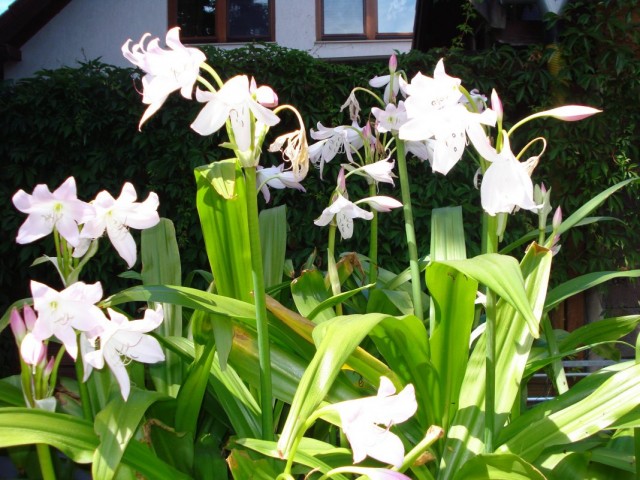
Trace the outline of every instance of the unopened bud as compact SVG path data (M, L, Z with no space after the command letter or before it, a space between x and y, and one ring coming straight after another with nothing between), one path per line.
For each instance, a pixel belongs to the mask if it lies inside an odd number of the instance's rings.
M344 193L346 190L346 179L345 175L344 168L341 168L338 175L337 180L337 189L340 193Z
M503 118L503 106L501 101L498 96L497 92L493 88L491 95L491 108L496 114L497 119L498 123L501 123Z
M390 58L389 61L389 69L391 74L395 73L395 72L397 68L397 58L395 54L396 53L393 53Z
M553 230L557 230L560 226L562 222L562 212L560 207L558 207L555 212L553 218L552 222Z
M16 340L17 345L21 344L23 339L27 332L25 324L17 308L13 308L11 312L10 317L10 326L13 334Z

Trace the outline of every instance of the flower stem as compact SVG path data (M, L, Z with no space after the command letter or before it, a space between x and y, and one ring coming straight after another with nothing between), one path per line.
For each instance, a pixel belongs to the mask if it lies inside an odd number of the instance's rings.
M44 444L36 444L36 449L37 453L43 480L55 480L56 478L55 471L52 460L50 449L48 445Z
M75 362L75 367L82 409L84 419L90 422L93 422L93 414L89 392L87 385L83 380L84 376L84 366L82 356L80 352ZM78 337L78 345L80 348L80 337Z
M370 234L369 257L370 261L369 266L369 283L371 284L375 283L377 279L378 263L378 212L374 210L373 212L373 217L370 224ZM373 196L377 195L375 182L369 185L369 195Z
M335 260L335 249L336 225L332 222L329 227L328 246L327 252L328 272L330 282L333 296L340 295L341 291L339 276ZM342 304L336 304L336 314L341 316L343 312L342 308Z
M411 201L411 195L406 163L405 150L405 146L403 141L396 137L398 167L401 189L406 236L408 245L409 258L412 287L412 293L414 309L414 313L420 320L424 319L419 261L418 262L417 244L413 219Z
M254 291L254 300L256 311L256 319L260 376L260 396L262 427L262 440L273 440L272 386L269 339L262 257L260 238L257 198L256 167L244 167L247 190L247 208L250 243L252 276Z
M401 467L397 469L397 471L404 472L411 467L426 450L444 435L444 430L440 427L434 425L429 428L424 438L413 448L406 454Z
M486 315L485 320L486 324L485 335L486 340L485 389L485 429L484 433L485 453L493 453L494 446L495 404L495 391L496 387L495 372L496 326L496 299L495 294L492 290L487 290L486 295ZM497 220L497 216L491 216L485 213L483 216L483 226L482 253L496 253L498 249Z

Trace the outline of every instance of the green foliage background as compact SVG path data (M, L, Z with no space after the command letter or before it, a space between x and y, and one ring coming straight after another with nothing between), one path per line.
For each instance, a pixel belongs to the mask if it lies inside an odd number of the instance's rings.
M0 154L4 180L0 186L0 303L4 309L11 301L28 295L29 277L60 286L42 266L26 268L39 255L54 252L48 239L24 246L15 245L15 234L24 217L11 204L11 195L20 188L30 192L37 183L47 183L52 190L71 174L76 177L79 198L89 201L103 188L117 196L124 181L132 181L142 199L152 190L161 197L161 214L175 221L185 272L198 268L208 268L195 209L194 167L229 155L217 146L224 140L222 136L201 137L188 128L201 106L174 94L139 133L136 127L144 109L136 88L141 88L139 73L91 61L77 67L41 72L34 77L0 87ZM454 49L399 55L399 65L410 78L419 70L430 76L438 59L444 57L448 74L461 78L468 89L477 88L488 96L495 87L504 103L506 123L511 124L530 113L561 104L580 103L603 109L604 113L583 122L536 121L519 130L513 151L538 135L546 136L550 147L534 174L534 180L553 187L552 201L568 215L590 197L622 179L637 175L640 143L640 28L632 13L637 0L613 2L572 1L562 23L562 35L556 45L521 48L499 45L481 53ZM310 128L321 122L327 127L348 123L348 115L339 109L353 86L366 86L372 76L385 74L387 61L345 64L317 60L305 53L272 45L250 45L236 50L205 49L210 63L224 79L243 72L276 89L281 103L296 105ZM638 187L630 188L612 198L598 213L624 220L574 230L557 258L556 279L591 270L624 268L638 263ZM420 253L428 249L430 209L462 203L473 254L479 239L479 194L473 185L474 163L465 157L447 177L431 173L429 166L414 159L410 161ZM312 225L328 201L338 168L336 159L326 167L323 182L313 170L305 181L306 195L295 191L275 192L273 203L288 205L289 253L298 269L316 248L321 254L326 247L326 230ZM404 229L400 211L381 215L381 265L393 269L405 268ZM105 281L108 294L130 281L112 277L126 268L106 241L86 272L85 281ZM358 223L353 240L341 242L338 250L367 252L364 222ZM537 219L525 211L511 219L513 237L526 232ZM285 118L266 141L295 126L292 120ZM366 195L364 181L360 192L350 186L352 198ZM380 193L399 196L398 190L384 186ZM266 163L278 163L278 158L268 153ZM364 107L368 99L359 97Z

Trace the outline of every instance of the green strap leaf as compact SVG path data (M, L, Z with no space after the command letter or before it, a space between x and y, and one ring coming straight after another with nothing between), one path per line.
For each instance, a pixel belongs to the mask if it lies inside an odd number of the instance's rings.
M99 439L93 429L93 425L82 419L68 415L41 410L16 407L0 409L0 448L7 448L16 446L43 443L58 449L76 463L90 463L99 443ZM129 442L122 458L122 462L146 477L156 480L188 480L188 476L159 459L148 447L134 440Z
M572 279L557 286L549 292L545 305L545 312L550 311L566 299L578 293L616 278L635 278L640 277L640 269L625 271L615 271L595 272L583 275Z
M286 253L287 239L287 226L286 205L276 207L262 210L259 215L260 240L262 248L263 268L263 274L266 288L282 283Z
M515 258L498 254L484 254L470 259L460 260L450 260L438 262L449 266L485 285L516 309L525 320L534 338L539 338L538 320L533 313L525 291L522 272Z
M142 282L146 285L156 285L161 284L180 285L182 281L180 258L174 225L170 220L162 218L159 224L152 228L143 230L141 236ZM182 363L170 352L165 352L165 362L150 367L151 376L157 391L176 397L182 381ZM163 303L164 320L157 332L164 336L176 336L183 334L182 310L180 306L168 303Z
M470 460L459 470L455 473L454 480L546 480L546 477L532 465L516 455L510 454L483 454L475 457Z
M292 402L290 411L285 424L279 443L279 448L285 456L289 453L293 441L300 433L305 421L324 399L341 369L351 354L369 332L378 324L385 319L388 315L374 313L370 314L337 316L316 326L313 331L313 339L318 349L301 379Z
M485 378L486 372L485 339L483 334L478 340L469 360L459 397L459 408L446 438L441 465L440 480L448 480L470 459L483 452L484 446L482 442L484 427ZM496 382L497 386L495 404L496 420L494 430L498 436L506 422L520 391L520 385L533 340L530 329L522 320L520 312L501 299L497 304L496 347ZM546 294L551 265L552 256L550 251L534 244L528 249L520 266L526 297L535 318L540 319Z
M118 393L113 398L95 418L94 429L100 440L100 444L93 454L92 477L108 480L114 477L120 464L126 448L140 424L146 411L150 405L157 401L170 398L162 394L151 391L132 388L129 398L126 402Z
M640 364L634 364L616 373L608 379L590 395L574 404L529 423L498 448L499 452L514 453L529 461L535 461L545 448L555 445L562 445L569 444L590 436L610 426L617 420L635 409L640 403Z
M427 267L426 279L433 304L432 316L433 320L432 334L430 339L432 371L430 378L429 387L432 396L437 399L434 406L441 426L447 430L458 407L458 397L468 362L471 331L475 316L475 304L478 282L446 264L434 263Z

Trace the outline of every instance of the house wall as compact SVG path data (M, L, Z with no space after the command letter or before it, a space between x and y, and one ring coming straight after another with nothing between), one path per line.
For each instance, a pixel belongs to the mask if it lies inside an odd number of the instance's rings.
M4 67L5 79L17 79L30 76L37 70L57 68L63 66L74 66L79 61L92 60L100 57L103 62L121 66L130 66L121 55L121 46L129 37L137 41L146 31L162 38L168 26L166 0L72 0L68 5L21 48L23 59L19 62L7 62ZM315 0L276 0L276 42L283 46L307 51L315 57L328 58L360 58L389 56L395 51L409 51L411 44L410 40L317 42L316 37ZM242 44L223 44L220 48L234 48Z
M152 0L73 0L34 36L21 47L22 60L18 62L9 62L5 64L5 79L15 79L31 76L36 70L57 68L63 66L74 66L79 61L92 60L100 57L103 62L125 67L126 62L121 53L121 46L128 38L139 39L146 31L162 33L167 28L167 11L164 1Z

